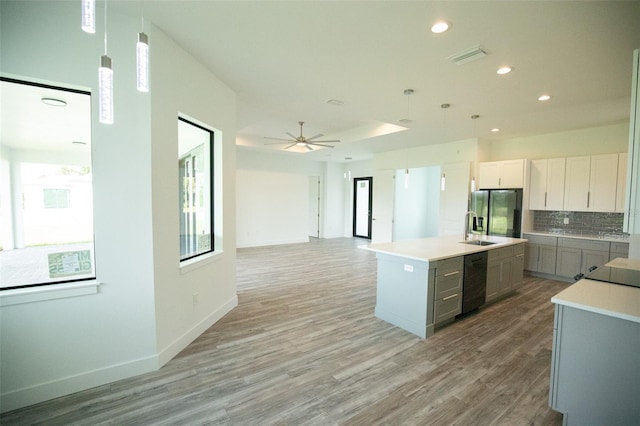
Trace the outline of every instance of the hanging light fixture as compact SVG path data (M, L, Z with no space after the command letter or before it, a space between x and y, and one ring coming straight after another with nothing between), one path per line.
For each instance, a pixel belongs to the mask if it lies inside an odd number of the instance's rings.
M475 177L472 177L470 185L470 191L472 192L476 191L476 182Z
M136 47L137 69L137 90L141 92L149 92L149 50L148 35L141 31L138 35L138 41ZM144 18L142 18L142 29L144 29Z
M100 59L100 66L98 71L99 85L99 122L107 124L113 124L114 120L113 93L113 77L112 60L107 54L107 1L105 0L105 15L104 54Z
M441 191L445 191L446 178L444 173L442 173L440 185L441 187Z
M409 185L409 172L408 168L405 169L404 180L404 188L407 189L408 189Z
M88 33L95 33L95 0L82 0L81 5L81 26L82 30Z
M409 97L414 93L414 89L405 89L403 93L406 97L407 95L407 115L406 117L399 120L401 123L406 124L410 124L412 121L410 117L410 112Z

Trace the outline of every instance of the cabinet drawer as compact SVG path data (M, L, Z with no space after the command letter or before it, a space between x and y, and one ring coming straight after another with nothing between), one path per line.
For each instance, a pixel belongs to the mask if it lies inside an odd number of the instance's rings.
M462 271L453 271L446 275L436 277L435 286L435 300L438 300L460 292L462 291L463 276Z
M513 254L517 256L518 255L524 254L524 248L525 244L523 243L519 243L521 244L514 245L513 248Z
M462 293L457 293L436 301L434 305L434 325L445 320L452 318L461 313L462 299Z
M558 238L558 247L564 247L582 249L597 251L604 251L608 252L610 243L606 241L589 240L569 238Z
M614 254L619 254L623 255L628 256L629 250L629 243L628 243L611 242L611 253Z
M489 250L488 255L488 260L489 262L510 257L513 257L514 253L514 245L491 250Z
M523 238L527 239L529 243L535 244L556 246L557 245L558 237L550 236L533 235L529 234L525 234L524 233Z
M460 256L448 259L438 260L436 264L436 276L442 276L450 274L457 271L461 276L464 266L464 256Z

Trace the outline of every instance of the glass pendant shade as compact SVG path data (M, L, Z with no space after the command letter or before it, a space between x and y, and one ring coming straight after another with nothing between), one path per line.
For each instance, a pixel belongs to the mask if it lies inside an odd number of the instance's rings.
M137 90L143 92L149 92L149 51L148 36L143 32L138 33L138 40L136 49L137 65Z
M404 188L407 189L408 189L409 185L409 173L408 169L405 169L404 180Z
M441 191L445 191L446 183L446 178L444 172L441 177Z
M82 0L81 7L82 7L81 18L81 26L82 30L88 33L95 33L95 0Z
M113 71L111 65L111 58L104 54L101 58L101 63L99 69L99 122L107 124L113 124L114 120L113 93Z

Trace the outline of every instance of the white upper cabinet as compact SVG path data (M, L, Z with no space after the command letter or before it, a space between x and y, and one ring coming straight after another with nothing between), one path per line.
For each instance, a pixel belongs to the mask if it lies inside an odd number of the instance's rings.
M627 168L628 154L624 153L619 154L618 163L618 169L617 188L616 195L615 212L624 213L625 206L626 200L626 188Z
M524 178L524 160L509 160L505 161L487 162L479 164L479 189L494 189L523 188Z
M564 210L572 211L614 212L616 207L616 192L618 176L618 153L592 156L572 157L566 158Z
M565 178L565 158L534 160L531 162L530 175L529 200L529 208L532 210L562 210L564 202Z

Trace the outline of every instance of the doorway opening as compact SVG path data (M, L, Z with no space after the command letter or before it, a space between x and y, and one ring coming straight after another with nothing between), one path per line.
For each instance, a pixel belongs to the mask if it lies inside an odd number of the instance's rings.
M353 197L354 201L353 222L353 236L371 239L372 221L372 203L373 177L362 177L360 178L354 178L354 193Z

